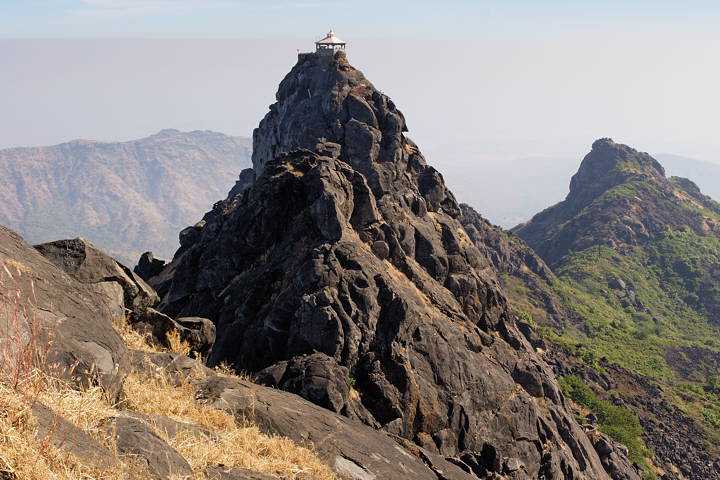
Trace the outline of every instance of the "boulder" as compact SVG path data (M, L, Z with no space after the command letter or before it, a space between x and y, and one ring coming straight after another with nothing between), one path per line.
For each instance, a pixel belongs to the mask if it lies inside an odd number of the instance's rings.
M410 478L418 480L437 480L437 476L423 461L406 450L384 433L315 405L293 394L228 377L212 376L196 382L199 401L233 413L237 417L256 424L265 433L286 436L301 445L309 446L343 478L363 479L404 480Z
M271 475L263 474L244 469L221 466L217 466L206 469L204 472L205 477L209 480L280 480L279 478ZM306 480L310 480L309 476Z
M196 375L206 377L217 375L215 371L206 367L196 359L192 359L184 355L175 353L162 353L146 352L135 350L130 350L128 371L136 373L143 376L152 377L161 372L163 377L169 379L175 386L182 382L186 381Z
M56 447L70 452L87 465L99 468L106 468L114 466L118 463L117 458L106 448L81 429L72 424L39 402L35 402L32 406L31 411L38 424L37 437L42 438L49 437L52 444Z
M168 336L171 332L177 332L181 340L187 342L190 346L191 350L205 356L209 353L215 340L215 326L207 319L196 317L187 317L174 320L152 308L147 308L142 310L132 312L129 319L132 327L142 333L147 333L155 344L165 348L170 347Z
M163 440L145 423L137 419L128 417L112 417L102 421L100 427L115 443L118 453L122 455L131 456L141 465L146 468L151 478L158 479L169 479L190 478L193 472L190 466L182 456Z
M133 270L139 277L146 281L160 273L166 264L165 260L155 258L153 252L148 251L142 254L137 264Z
M106 254L83 238L76 238L35 245L36 249L58 267L82 283L92 284L111 281L119 284L123 289L125 301L125 307L130 310L139 310L157 305L159 298L153 289L138 275Z
M199 353L204 357L209 354L216 339L216 329L214 324L207 318L195 317L181 317L174 320L180 327L180 336L182 340L186 341L190 344L192 351Z
M8 325L13 324L17 327L14 336L3 341L24 343L32 338L38 354L43 354L47 340L51 340L48 353L48 365L56 363L60 368L75 365L74 374L83 385L102 384L111 399L116 401L120 399L128 352L124 343L112 325L115 315L125 307L117 303L120 299L117 291L110 287L99 291L95 286L82 283L42 255L10 230L0 226L0 281L3 289L11 288L20 292L19 300L15 301L12 297L3 297L2 301L10 304L10 309L3 309L0 315L1 332L8 332ZM30 325L39 327L40 333Z

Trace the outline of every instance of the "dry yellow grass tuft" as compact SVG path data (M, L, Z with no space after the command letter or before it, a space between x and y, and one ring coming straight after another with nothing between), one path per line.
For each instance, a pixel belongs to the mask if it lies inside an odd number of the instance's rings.
M150 377L130 373L125 382L126 401L121 405L111 405L100 387L77 391L63 378L72 373L72 366L55 366L43 364L43 356L34 354L42 350L37 335L9 337L6 331L0 332L0 359L19 352L31 353L37 364L23 363L19 372L17 363L0 362L0 472L10 472L19 480L73 480L139 478L146 477L130 457L120 457L118 465L104 469L85 464L70 453L53 445L49 437L38 437L38 425L32 413L34 402L40 402L101 442L107 440L97 432L97 426L102 419L123 414L124 408L146 414L166 416L175 420L198 425L212 431L212 436L191 430L183 431L171 438L161 427L156 431L190 463L194 471L199 472L208 467L222 464L275 475L288 480L298 478L301 473L310 474L321 480L332 480L336 476L311 450L297 445L287 438L265 435L254 426L240 423L230 414L195 402L196 391L189 382L174 383L161 371ZM114 323L116 328L130 348L150 352L161 351L148 343L148 338L132 329L123 318ZM0 293L0 302L5 316L16 315L3 321L23 322L28 320L19 306L18 296L7 296ZM176 335L168 339L172 348L189 354L189 346ZM114 445L105 445L114 452Z
M127 317L120 316L114 319L113 326L123 339L128 349L136 350L146 352L156 352L160 350L153 346L149 335L141 333L131 327Z
M90 479L107 480L122 478L129 470L125 465L104 469L100 469L84 464L73 455L52 445L48 437L37 437L37 423L31 412L32 402L26 397L0 383L0 471L11 472L17 479L30 480L45 480L49 479L68 480Z
M171 330L167 335L167 339L169 343L169 349L171 352L183 354L183 355L190 356L191 352L191 348L188 342L182 340L178 331L176 330Z
M299 446L288 438L263 434L255 426L239 423L231 414L199 403L194 400L196 389L187 381L176 384L161 373L153 378L131 374L126 378L125 387L128 409L150 415L161 415L175 420L200 426L217 434L210 436L191 430L183 431L173 437L167 435L161 428L157 433L162 437L185 458L195 471L200 471L208 467L221 464L278 476L285 479L295 479L301 474L309 474L321 480L331 480L335 478L333 472L309 449Z

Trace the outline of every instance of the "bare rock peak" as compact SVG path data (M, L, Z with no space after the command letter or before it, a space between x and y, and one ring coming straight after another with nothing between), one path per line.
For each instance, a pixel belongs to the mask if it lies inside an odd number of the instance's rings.
M303 54L279 87L276 101L253 134L254 181L240 182L235 194L216 204L202 222L185 233L173 261L151 282L164 297L160 308L166 315L210 317L217 327L217 341L208 361L212 364L226 362L262 378L265 383L298 394L326 408L397 436L446 479L452 469L442 463L446 457L478 478L546 478L609 479L588 437L572 419L549 369L518 328L496 278L489 252L479 250L463 226L461 209L439 172L427 164L416 144L405 137L406 121L395 105L348 62L343 51L331 54ZM629 479L638 479L634 471L627 469ZM532 400L543 396L547 403Z

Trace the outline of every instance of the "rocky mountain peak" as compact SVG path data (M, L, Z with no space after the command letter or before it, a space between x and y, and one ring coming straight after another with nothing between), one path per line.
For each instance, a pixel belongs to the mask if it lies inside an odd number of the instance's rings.
M303 148L346 161L357 167L362 163L396 161L400 149L407 143L401 132L407 131L404 118L389 98L380 92L365 78L363 74L348 63L345 52L339 51L332 56L311 53L299 55L297 63L281 82L276 96L277 100L253 134L253 166L259 175L267 163L285 152L298 148Z
M609 479L591 441L574 420L547 365L518 328L499 285L492 259L477 247L462 223L461 209L439 173L427 163L416 145L405 136L405 120L396 107L338 52L333 57L304 54L278 87L277 100L254 133L253 182L239 182L232 195L220 202L195 225L181 233L181 247L170 264L150 282L163 297L161 311L171 316L197 316L211 319L217 327L217 341L209 358L211 365L223 362L255 375L259 382L300 395L319 405L386 432L417 454L442 478L546 478ZM356 478L381 478L370 469L363 469ZM626 461L622 462L630 480L638 477ZM457 476L448 474L459 465Z
M585 156L578 171L572 178L570 185L570 192L566 201L577 204L580 209L612 187L634 180L661 180L665 178L665 172L662 166L647 153L637 151L629 146L617 143L609 138L601 138L594 142L590 153Z

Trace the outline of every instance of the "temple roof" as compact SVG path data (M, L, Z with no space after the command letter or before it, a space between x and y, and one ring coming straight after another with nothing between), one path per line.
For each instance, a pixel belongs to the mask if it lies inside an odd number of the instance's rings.
M347 43L343 40L335 36L334 32L331 29L326 36L326 37L314 43L319 44L345 44Z

